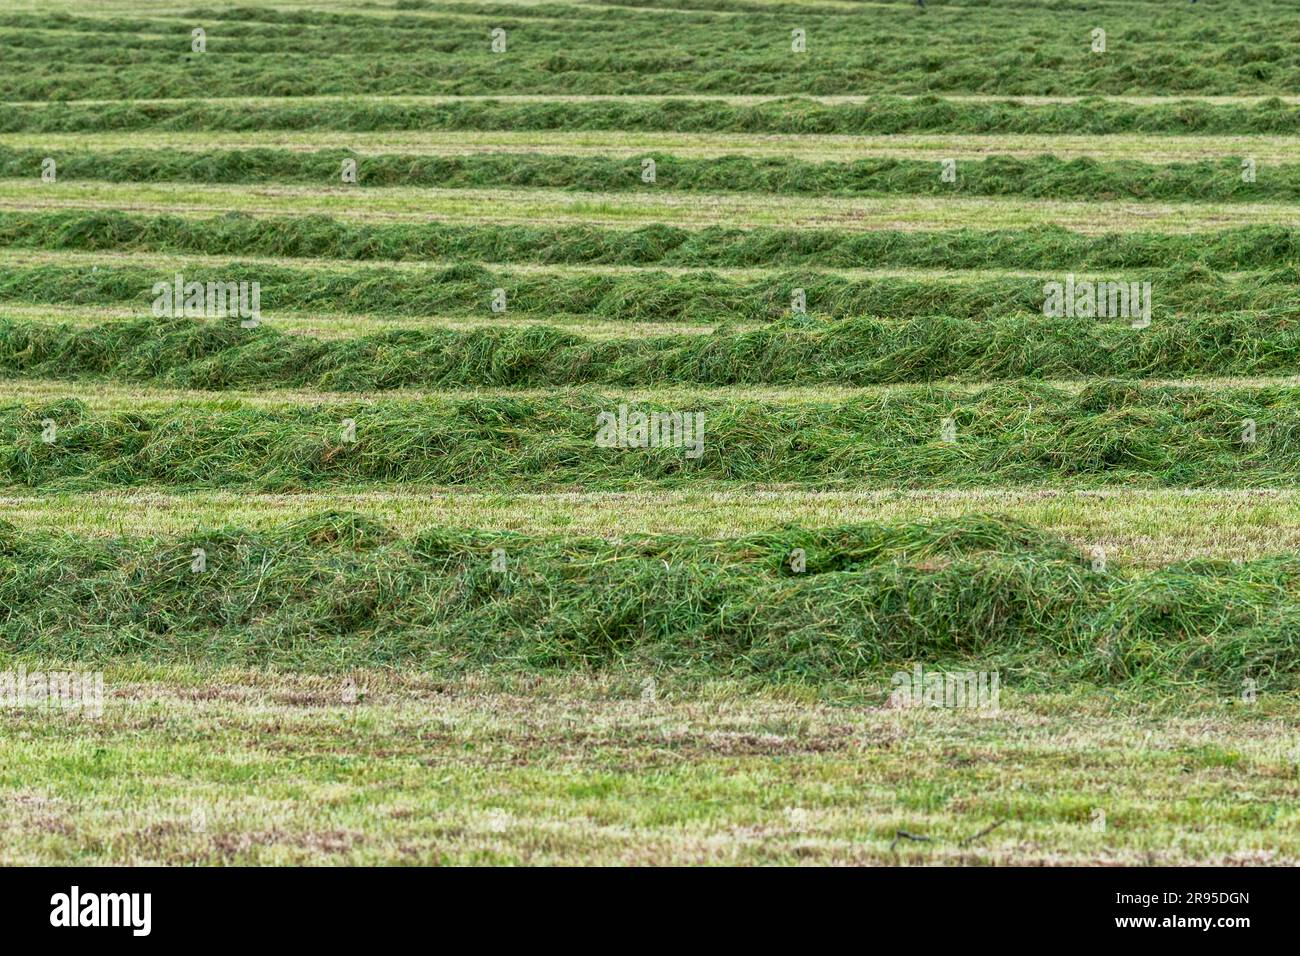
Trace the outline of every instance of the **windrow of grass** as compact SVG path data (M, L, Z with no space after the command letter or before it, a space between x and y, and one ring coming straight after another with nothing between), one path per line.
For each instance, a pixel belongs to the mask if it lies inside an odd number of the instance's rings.
M730 321L774 321L784 318L816 324L814 316L839 320L875 315L897 321L935 316L964 320L1043 317L1047 282L1042 276L895 276L847 277L821 271L782 271L756 277L731 277L711 272L522 270L494 269L467 263L429 268L350 266L329 269L233 261L223 265L194 262L163 270L129 265L45 264L0 266L0 301L80 305L131 305L148 310L180 273L186 283L259 283L261 309L279 311L419 315L588 315L615 322L668 322L724 324ZM1293 314L1297 306L1297 273L1293 267L1231 277L1196 265L1158 272L1105 274L1101 281L1151 284L1151 312L1154 319L1182 322L1192 317L1237 312L1270 313L1259 316L1266 329L1273 318ZM792 299L796 289L803 289L808 316L792 316ZM1081 317L1070 319L1080 335L1099 320ZM491 311L498 290L505 290L504 313ZM1257 347L1268 349L1267 332L1259 333ZM1050 279L1065 285L1068 273ZM1226 319L1239 327L1243 319Z
M1141 487L1293 487L1300 473L1300 389L1293 386L1205 389L1107 381L1073 392L1038 383L999 384L975 392L916 386L842 401L785 403L737 398L701 400L687 408L629 400L630 412L702 415L657 428L653 446L630 417L626 435L616 432L621 402L607 395L558 390L539 397L498 396L258 407L231 402L178 403L161 408L93 412L76 398L0 406L0 485L67 491L138 486L288 490L385 482L520 490L681 488L703 480L814 488Z
M972 102L946 99L932 95L910 98L885 95L850 104L795 98L749 103L734 103L709 99L557 101L466 100L439 102L332 101L326 102L200 101L23 104L7 108L0 116L0 133L57 133L135 131L245 132L282 130L366 132L443 130L482 131L609 131L784 134L1036 134L1099 135L1129 133L1170 134L1300 134L1300 106L1274 98L1248 104L1227 104L1186 100L1158 104L1123 102L1093 96L1076 102L1036 104L1016 101Z
M1149 572L1094 564L1067 543L1009 519L987 518L807 530L796 527L719 542L665 536L616 542L432 529L409 538L356 513L325 512L269 533L225 527L168 538L88 539L0 527L0 645L15 655L60 659L286 666L306 670L410 666L443 675L479 668L505 672L647 670L689 678L734 677L780 683L817 684L884 675L910 666L977 663L1009 685L1050 687L1066 680L1111 685L1159 682L1239 688L1247 675L1268 691L1293 687L1300 662L1300 559L1286 557L1241 564L1203 560ZM807 563L801 573L791 566L797 549Z
M853 89L915 94L938 92L1047 95L1160 93L1273 94L1300 89L1300 57L1285 39L1296 31L1297 13L1291 9L1237 3L1171 7L1108 5L1105 9L920 7L904 4L848 9L685 11L602 9L588 5L461 5L400 16L259 8L203 9L152 19L11 15L1 25L21 40L0 45L0 99L24 100L368 94L672 94L729 93L830 95ZM202 25L209 31L207 53L191 53L190 29ZM790 36L796 20L808 37L808 53L792 53ZM494 55L489 31L497 26L508 31L508 51ZM1107 53L1091 53L1092 29L1107 29ZM62 43L45 41L48 31L63 32Z
M1246 182L1241 155L1189 163L1151 163L1129 160L994 157L956 162L956 181L943 182L941 163L915 159L867 158L850 162L817 162L794 158L733 156L686 158L663 154L631 159L514 153L431 156L400 154L362 155L350 150L328 149L310 152L282 149L166 151L135 149L104 151L32 150L0 146L0 178L39 178L44 160L52 158L62 179L119 182L276 183L341 184L344 160L355 160L359 187L415 187L468 188L490 186L617 192L630 191L744 192L783 195L828 195L1023 196L1028 198L1171 200L1238 202L1300 200L1300 164L1262 165L1254 181ZM644 180L646 158L655 161L654 182Z
M1267 269L1300 263L1300 229L1284 226L1253 226L1191 235L1140 230L1087 235L1051 225L1022 229L961 229L938 232L709 227L694 229L664 224L628 229L580 225L514 225L449 222L415 223L360 223L318 215L263 217L232 213L206 218L71 210L52 212L0 211L0 247L79 251L125 251L347 260L463 260L493 263L652 265L679 267L773 267L806 266L828 268L901 267L963 269L1083 270L1136 268L1165 270L1176 265L1197 264L1213 270Z
M135 319L89 326L0 320L0 369L29 376L66 379L93 377L179 388L303 388L341 392L412 388L540 387L558 385L866 385L928 382L950 378L976 381L1041 378L1262 375L1300 372L1300 324L1295 317L1235 313L1179 318L1136 330L1124 324L1038 317L973 320L934 316L905 320L784 321L759 329L634 337L586 337L548 325L461 329L403 328L352 337L309 336L262 326L247 330L237 320Z

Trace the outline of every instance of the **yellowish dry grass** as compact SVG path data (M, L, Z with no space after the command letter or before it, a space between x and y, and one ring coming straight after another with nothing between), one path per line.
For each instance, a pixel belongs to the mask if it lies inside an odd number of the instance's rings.
M633 226L664 223L688 227L716 225L748 227L927 230L966 228L1011 229L1053 225L1092 234L1135 230L1189 232L1255 225L1291 225L1300 220L1300 205L1280 203L1186 203L1031 200L1019 198L917 197L861 198L650 192L606 193L537 189L462 189L190 184L186 183L118 184L96 181L64 181L45 185L37 177L27 180L0 180L0 209L31 210L84 209L212 217L232 211L266 215L327 215L347 221L462 221L536 225L540 222Z
M99 719L38 710L0 709L6 764L0 795L9 811L0 825L0 864L378 864L401 863L654 864L866 863L1033 864L1294 864L1300 860L1300 777L1296 701L1262 698L1252 705L1181 695L1175 714L1168 701L1085 695L1073 689L1035 697L1002 690L997 713L889 708L884 687L853 688L847 703L721 684L677 685L671 675L606 677L470 678L450 683L380 672L354 674L356 703L345 703L343 677L113 668L104 675L106 699ZM900 840L899 829L929 840Z
M1006 515L1056 532L1087 552L1100 544L1113 562L1151 567L1199 557L1246 560L1300 550L1300 490L1161 490L1049 491L1030 489L939 491L811 491L777 487L741 488L704 484L692 490L640 492L558 492L531 494L488 494L428 487L347 488L289 494L212 491L181 493L148 489L56 494L11 490L0 494L0 518L22 527L88 535L173 534L223 526L265 529L329 509L355 510L409 533L435 527L620 538L637 534L675 533L709 537L733 537L790 524L817 527L856 523L900 523L974 515Z
M267 148L307 151L348 148L362 154L465 155L480 153L519 153L626 158L648 156L703 158L726 156L782 157L814 162L845 162L871 157L940 161L944 159L975 160L992 156L1082 158L1166 163L1251 157L1261 163L1292 162L1300 149L1300 137L1253 135L1151 135L1147 134L1073 135L912 134L880 135L707 133L599 131L412 131L350 132L316 131L211 132L207 133L146 131L55 134L0 134L0 145L21 149L76 150L166 149L186 151Z

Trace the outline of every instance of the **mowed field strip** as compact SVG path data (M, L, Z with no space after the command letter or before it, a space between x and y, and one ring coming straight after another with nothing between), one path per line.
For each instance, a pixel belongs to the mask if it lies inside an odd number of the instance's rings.
M308 105L353 102L387 104L397 106L472 102L537 103L653 103L681 101L743 106L777 102L790 99L787 94L737 95L700 93L682 94L628 94L531 95L527 94L401 95L305 95L292 97L293 102ZM1099 100L1109 103L1149 106L1166 106L1178 104L1203 104L1239 107L1249 107L1264 103L1300 104L1300 96L1274 94L1205 96L1190 93L1159 96L1090 95L1066 96L943 94L941 99L957 103L1011 103L1034 106ZM180 98L68 99L58 101L60 105L70 107L133 104L141 107L223 105L242 109L283 104L285 97L249 96L213 98L198 97ZM822 104L860 104L879 99L879 94L817 95L803 94L799 99ZM45 100L32 101L7 101L10 105L38 108L49 106ZM935 100L936 94L890 94L899 99ZM858 0L848 0L856 6Z
M464 155L478 153L526 153L628 157L663 155L690 157L744 156L757 157L796 157L813 161L842 161L867 157L890 157L939 161L945 158L969 159L990 156L1085 158L1166 163L1241 157L1269 163L1291 162L1300 150L1300 136L1165 136L1117 134L1102 137L1043 134L1035 136L974 134L960 135L909 134L878 136L644 132L635 134L595 131L574 133L546 130L522 132L404 131L377 132L289 131L230 132L197 140L184 131L160 135L151 132L0 135L0 144L11 148L103 151L148 148L194 151L246 149L281 149L312 152L323 149L346 149L362 154Z
M693 93L842 95L847 91L1068 96L1087 94L1241 96L1294 95L1295 64L1278 42L1278 19L1238 1L1197 17L1152 3L1106 4L1108 50L1100 57L1089 46L1096 14L1047 4L1026 9L999 2L980 10L976 21L965 4L811 5L798 16L810 44L802 54L792 50L790 12L772 4L680 4L669 1L642 8L586 3L554 5L410 2L398 10L329 5L329 9L248 7L204 11L212 43L196 58L187 41L194 16L173 5L85 12L13 12L0 26L12 39L6 61L16 68L0 86L0 98L13 101L342 94L688 94ZM61 69L71 40L99 29L113 41L84 51L73 69ZM511 39L496 53L485 40L495 22ZM869 25L873 56L865 56L858 27ZM218 54L241 69L222 70ZM1156 30L1159 43L1139 42ZM512 58L502 70L501 52Z
M7 811L0 863L329 864L1291 864L1300 852L1300 52L1300 12L1248 4L1034 3L656 0L652 3L293 0L198 8L170 0L15 1L0 16L0 670L102 672L103 715L0 706L0 798ZM913 670L999 678L995 707L932 706L890 693Z
M1264 809L1290 800L1288 713L1264 709L1250 723L1223 707L1152 716L1149 702L1126 701L1105 711L1085 698L1019 698L997 718L973 721L940 711L898 712L832 705L738 687L664 688L665 702L647 708L635 683L613 678L439 682L388 672L366 673L365 725L334 701L331 683L305 675L115 668L105 675L114 692L96 740L69 743L68 727L46 720L12 743L8 754L25 781L12 795L7 861L17 864L108 862L116 864L559 864L579 860L592 865L893 864L1215 864L1232 866L1282 864L1299 851L1290 818ZM1011 815L1006 842L971 843L970 817ZM1104 782L1113 825L1105 835L1090 829L1091 808L1081 796ZM141 736L153 739L151 765L127 774L107 769L136 750ZM989 790L990 775L1013 775L1026 784L1010 801ZM935 845L894 846L897 829L923 829ZM56 776L54 769L91 761L102 767L100 775ZM1250 801L1225 795L1231 779L1250 781ZM958 815L939 807L935 792L966 809ZM79 843L59 834L68 820L77 821ZM1253 829L1269 834L1246 846L1240 832ZM204 833L192 826L195 807L204 807Z
M340 186L292 187L69 182L56 191L45 189L38 179L0 181L0 209L46 210L64 208L211 216L230 211L261 215L325 215L350 220L458 221L524 224L559 221L619 225L666 224L701 227L725 223L736 226L833 227L850 230L934 230L967 227L1021 229L1055 225L1089 234L1127 229L1160 229L1177 232L1260 225L1290 225L1300 219L1300 205L1137 202L1084 202L959 198L900 197L891 199L723 195L605 194L580 191L499 189L369 188L361 192Z
M73 493L11 492L0 498L8 519L21 527L102 536L128 533L177 534L207 527L272 528L330 508L344 507L369 514L408 533L445 526L469 529L489 527L517 533L617 537L660 534L689 534L710 537L736 536L748 529L788 525L827 526L875 521L904 522L1005 512L1056 532L1086 550L1100 545L1121 562L1152 567L1198 558L1248 559L1290 553L1300 547L1300 493L1293 490L1132 490L1065 491L1029 490L904 491L710 490L704 482L699 490L620 492L480 493L448 488L400 487L378 490L365 486L283 494L195 491L182 494L152 489Z

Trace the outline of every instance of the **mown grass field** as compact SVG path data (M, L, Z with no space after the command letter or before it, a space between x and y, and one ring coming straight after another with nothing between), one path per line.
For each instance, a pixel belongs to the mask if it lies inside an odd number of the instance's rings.
M102 671L102 714L42 704L0 706L1 864L1298 864L1300 859L1300 11L1232 0L1103 2L666 0L541 2L302 0L192 9L171 0L13 2L0 13L0 672ZM704 415L700 447L606 447L598 417L622 407ZM1045 313L1045 283L1151 283L1150 318ZM999 675L997 708L915 706L891 691L914 670ZM258 284L259 319L159 311L157 297L179 273L189 282Z

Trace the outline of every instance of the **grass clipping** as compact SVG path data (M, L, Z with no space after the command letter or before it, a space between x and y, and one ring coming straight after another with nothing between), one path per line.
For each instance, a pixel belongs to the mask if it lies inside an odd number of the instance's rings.
M1250 678L1261 688L1291 687L1299 661L1296 591L1300 562L1292 556L1243 564L1201 561L1150 571L1102 568L1059 539L1008 518L990 517L810 530L791 527L720 542L668 535L612 541L431 530L406 539L360 514L328 511L268 531L202 530L173 538L83 538L43 532L25 533L0 522L0 645L14 654L80 660L204 661L216 665L271 664L310 670L412 666L438 674L478 668L516 671L633 669L807 684L881 677L916 662L1001 671L1004 683L1059 686L1061 681L1195 683L1227 688ZM206 556L202 570L194 570L197 548Z

